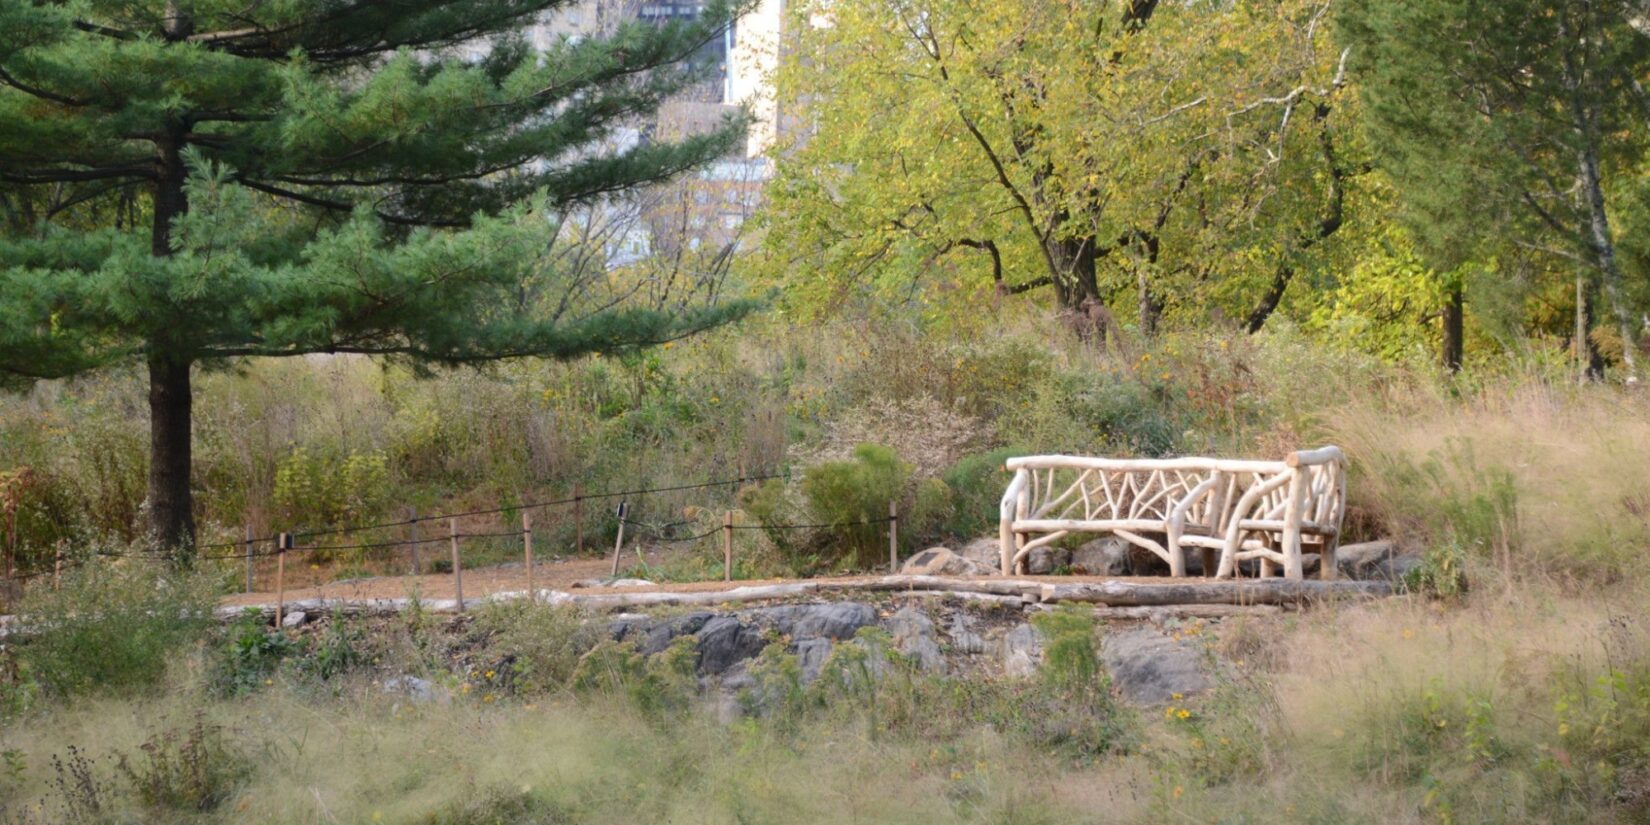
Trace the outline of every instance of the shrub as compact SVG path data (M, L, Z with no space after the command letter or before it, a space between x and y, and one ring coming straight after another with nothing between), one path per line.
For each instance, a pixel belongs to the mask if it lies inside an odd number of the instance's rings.
M215 597L200 577L142 564L91 562L64 576L61 592L41 591L24 601L22 622L38 631L19 648L20 661L51 691L64 695L95 691L129 691L157 684L177 652L201 639L211 621Z
M807 501L811 516L820 523L853 525L834 528L833 533L837 541L838 562L845 561L863 567L875 566L886 549L886 527L878 522L887 518L889 502L902 498L912 469L891 449L882 445L862 444L855 448L853 460L820 464L808 469L802 484L802 492Z
M997 525L999 503L1008 482L1003 467L1007 458L1027 454L1029 450L1016 446L1011 446L966 456L945 471L942 478L952 494L952 514L943 527L952 535L962 538L970 538L994 532Z
M599 633L593 625L587 625L578 609L571 606L550 606L518 601L490 604L477 613L477 627L490 635L489 653L508 663L509 686L518 693L534 693L555 690L567 685L579 665L581 657L597 643Z
M623 695L648 717L657 721L668 718L689 707L698 692L695 671L697 663L697 639L692 636L679 636L660 654L649 656L640 653L632 643L604 640L593 647L581 657L569 681L576 690Z
M287 525L318 525L371 520L380 516L388 503L389 473L386 454L382 452L317 453L304 446L298 446L276 468L274 495L277 513Z
M219 726L208 724L198 715L186 728L165 730L149 738L140 748L143 755L134 760L121 753L116 758L116 770L128 780L137 799L150 809L167 812L210 812L227 800L250 773L250 762L230 745Z

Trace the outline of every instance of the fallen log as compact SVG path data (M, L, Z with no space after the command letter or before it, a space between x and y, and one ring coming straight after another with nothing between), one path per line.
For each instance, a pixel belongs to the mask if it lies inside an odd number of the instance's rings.
M1042 585L1041 600L1045 603L1072 602L1101 604L1111 606L1158 606L1203 604L1260 605L1302 604L1327 600L1372 598L1390 595L1391 587L1387 582L1373 581L1268 579L1256 581L1223 581L1176 584L1146 584L1131 582L1117 582Z
M1274 616L1284 613L1284 607L1279 605L1248 605L1192 604L1184 605L1117 607L1101 605L1093 608L1093 615L1098 618L1116 620L1144 620L1156 624L1171 619L1228 618L1238 616ZM1040 611L1050 611L1057 608L1056 604L1040 603L1030 608Z

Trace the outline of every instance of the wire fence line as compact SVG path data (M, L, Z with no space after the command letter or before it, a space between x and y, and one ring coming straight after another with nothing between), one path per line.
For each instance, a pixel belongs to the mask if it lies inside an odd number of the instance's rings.
M253 592L253 561L277 557L276 592L284 593L284 554L399 548L412 549L413 575L423 575L416 550L417 546L452 542L453 552L450 569L435 571L454 575L454 588L462 605L460 540L518 538L522 543L529 578L532 582L532 539L535 534L525 514L532 510L587 501L726 486L789 477L781 474L764 474L696 483L595 493L496 507L430 515L379 523L337 526L198 546L198 550L226 550L230 552L196 554L193 558L200 561L243 561L247 564L246 591ZM625 539L623 528L633 528L632 539L673 546L702 541L720 533L724 536L725 578L732 580L732 540L734 531L833 530L888 525L891 567L897 564L896 541L898 513L892 503L887 517L829 522L784 524L767 522L734 524L731 509L722 524L688 536L667 536L673 528L695 523L687 520L657 524L630 518L623 503L616 517L621 531L613 551L615 568ZM93 551L88 555L70 558L59 549L53 568L24 573L13 571L8 580L18 584L50 575L56 588L63 572L81 567L95 558L121 558L160 561L176 560L176 555L161 550ZM387 540L341 544L299 544L299 539L340 535L398 527L415 527L418 523L448 520L452 528L448 532L423 538L407 537ZM460 533L456 519L508 512L523 512L523 528Z
M582 493L569 497L455 512L431 514L393 521L328 527L287 533L293 540L408 526L418 523L509 512L519 512L577 503L586 500L601 500L624 497L727 486L788 477L784 474L760 474L698 483L595 493ZM273 535L197 546L202 550L221 549L274 542L280 537ZM354 549L344 545L335 549ZM397 542L404 545L411 542Z

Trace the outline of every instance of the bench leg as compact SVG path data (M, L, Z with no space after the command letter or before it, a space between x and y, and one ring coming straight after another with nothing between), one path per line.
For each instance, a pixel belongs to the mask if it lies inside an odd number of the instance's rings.
M1332 580L1338 577L1337 559L1336 554L1338 543L1338 536L1325 536L1320 551L1320 563L1319 578L1323 580Z

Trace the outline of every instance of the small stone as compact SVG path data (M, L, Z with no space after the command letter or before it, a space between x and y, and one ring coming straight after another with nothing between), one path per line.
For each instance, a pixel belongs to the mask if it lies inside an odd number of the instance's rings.
M306 613L302 611L293 611L285 614L282 621L282 628L296 628L302 626L306 622L308 618Z
M404 695L415 702L425 702L436 701L445 698L445 694L441 691L430 681L417 677L406 675L390 678L383 683L383 689L385 693Z

